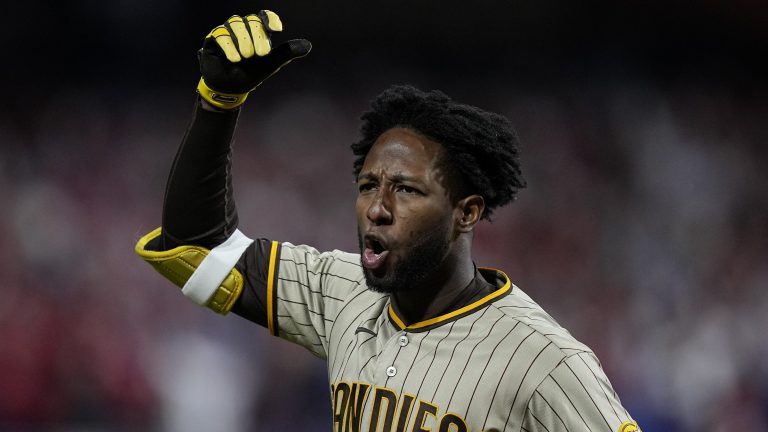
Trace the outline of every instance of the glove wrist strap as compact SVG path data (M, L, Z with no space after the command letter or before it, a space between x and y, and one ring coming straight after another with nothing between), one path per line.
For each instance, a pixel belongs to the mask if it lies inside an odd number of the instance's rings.
M203 99L212 105L217 108L228 110L235 109L244 103L249 93L234 94L219 92L212 89L205 83L203 78L201 78L197 87L197 91Z

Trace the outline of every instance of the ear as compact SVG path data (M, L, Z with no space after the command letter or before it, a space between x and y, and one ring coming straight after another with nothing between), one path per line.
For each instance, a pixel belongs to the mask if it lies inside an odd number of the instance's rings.
M456 209L458 213L456 223L457 231L461 233L467 233L472 231L476 223L480 221L485 209L485 205L483 197L479 195L470 195L460 200L457 204Z

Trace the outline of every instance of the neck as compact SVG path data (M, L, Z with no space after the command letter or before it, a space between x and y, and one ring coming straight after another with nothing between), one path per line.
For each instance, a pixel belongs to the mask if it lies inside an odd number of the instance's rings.
M406 292L396 292L391 295L392 302L402 319L408 324L423 321L446 313L448 308L455 305L457 297L461 295L473 279L475 275L475 268L470 253L466 251L449 257L434 271L432 276L420 286Z

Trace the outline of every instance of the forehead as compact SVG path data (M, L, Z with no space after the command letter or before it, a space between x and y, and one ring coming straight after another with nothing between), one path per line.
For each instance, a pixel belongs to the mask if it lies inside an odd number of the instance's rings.
M376 140L366 156L361 173L383 171L388 175L401 174L422 174L435 168L436 163L444 150L440 144L427 138L416 132L405 128L396 127L386 131Z

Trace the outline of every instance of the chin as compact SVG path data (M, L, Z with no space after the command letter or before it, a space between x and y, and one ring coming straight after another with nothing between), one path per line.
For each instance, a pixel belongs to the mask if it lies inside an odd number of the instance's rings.
M372 291L379 293L391 294L398 291L398 285L386 274L379 276L375 275L374 272L364 267L363 270L367 287Z
M418 289L427 280L434 275L432 271L426 270L435 267L424 267L416 269L405 269L396 267L377 275L374 271L364 268L363 271L367 287L373 292L389 294L409 292Z

